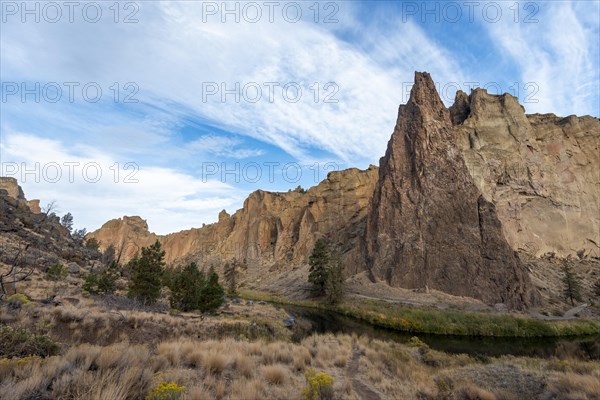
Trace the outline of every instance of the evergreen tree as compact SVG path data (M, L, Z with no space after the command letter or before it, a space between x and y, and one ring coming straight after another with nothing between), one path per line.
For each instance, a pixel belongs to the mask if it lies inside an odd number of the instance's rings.
M120 276L120 270L119 266L116 261L112 261L99 273L97 286L98 288L98 293L105 294L110 294L114 293L117 288L117 281Z
M308 279L313 286L313 290L317 295L321 295L325 293L325 287L327 279L327 271L329 263L329 254L325 243L323 239L318 239L309 258L309 263L310 267Z
M171 307L183 311L192 311L200 308L202 297L202 291L205 285L205 277L203 272L199 270L196 264L192 262L186 266L173 277L171 287L171 297L170 299Z
M85 243L85 247L92 250L97 251L99 250L100 244L96 238L89 238Z
M57 281L62 280L68 276L68 271L66 267L59 263L56 263L48 268L46 272L46 278L53 281Z
M87 233L86 227L81 229L76 229L71 235L74 240L79 244L82 244L84 238Z
M223 287L219 283L218 276L213 267L211 265L207 279L207 281L202 290L201 293L200 311L204 312L209 311L215 310L223 304L224 300L224 291Z
M60 221L60 224L70 232L68 233L71 233L73 228L73 217L71 213L69 212L63 216Z
M97 273L93 272L91 272L86 275L85 280L82 286L82 289L87 292L90 293L94 294L98 293L98 277Z
M576 301L582 301L581 294L581 285L580 278L572 271L571 267L567 261L565 261L562 268L563 274L563 282L564 286L563 293L566 299L570 300L571 304L574 306Z
M141 256L130 261L129 266L132 272L132 276L129 288L128 296L140 300L146 304L154 304L159 298L162 285L162 277L164 265L164 257L165 253L161 248L161 243L157 240L154 244L147 248L143 246Z
M341 301L344 295L345 283L344 268L340 256L332 258L327 273L327 278L325 286L325 292L327 300L330 304L335 304Z

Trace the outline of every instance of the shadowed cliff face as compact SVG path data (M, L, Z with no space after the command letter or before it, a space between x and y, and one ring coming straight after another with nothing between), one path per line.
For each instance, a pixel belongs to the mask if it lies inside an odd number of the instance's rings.
M523 308L530 303L531 292L529 279L522 265L505 239L494 206L485 199L475 184L456 145L450 114L439 97L428 73L417 73L409 101L400 108L397 123L385 155L380 162L379 179L373 197L366 230L367 258L368 267L374 278L387 281L390 285L411 288L432 288L456 295L474 297L489 303L504 303L512 308Z

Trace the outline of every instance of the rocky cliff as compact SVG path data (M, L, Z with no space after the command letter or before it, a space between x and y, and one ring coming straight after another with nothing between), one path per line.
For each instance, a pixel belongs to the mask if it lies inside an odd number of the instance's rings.
M190 259L212 262L221 262L235 259L253 265L280 265L305 263L317 237L326 237L330 243L345 254L347 274L356 273L364 268L359 242L364 226L368 206L377 178L377 168L373 166L366 170L351 169L329 173L325 180L306 191L300 189L281 193L258 190L252 193L245 201L243 207L231 216L222 210L217 223L164 236L158 236L149 232L147 224L139 217L127 217L107 222L98 230L88 235L87 238L96 238L103 248L111 244L123 253L122 260L129 260L141 246L146 246L159 239L165 249L167 262L182 261Z
M530 281L523 266L505 239L494 205L485 199L476 185L457 146L450 113L439 97L429 73L417 73L408 104L400 106L397 123L385 155L380 161L379 180L372 199L365 237L367 245L367 265L373 276L395 286L410 288L432 288L456 295L474 297L488 303L503 303L513 308L522 308L531 303Z
M316 238L325 236L335 249L343 253L347 276L369 269L373 278L412 288L436 288L452 293L473 296L489 302L504 302L518 308L530 303L528 278L510 249L539 256L548 253L594 258L600 256L600 162L599 158L600 122L597 118L572 116L563 118L552 115L527 115L517 99L507 94L496 96L478 88L469 95L458 91L454 105L448 111L439 100L427 74L417 74L416 88L409 104L401 106L397 124L380 171L374 166L365 171L354 169L330 173L325 181L305 192L301 190L279 193L256 191L249 196L242 208L232 215L221 211L217 223L164 236L153 235L140 217L127 217L110 221L88 236L97 238L104 247L112 244L123 251L122 261L128 260L142 247L161 240L169 263L180 263L192 260L218 263L236 258L250 265L268 267L263 272L305 264Z
M36 199L28 201L25 197L22 189L19 185L16 179L11 177L0 177L0 190L5 190L7 196L15 200L21 204L25 205L29 208L31 212L36 213L41 213L41 209L39 205L40 201Z
M468 96L462 92L457 93L455 104L450 108L455 128L455 136L468 168L477 186L487 200L495 204L506 238L513 248L538 256L548 253L564 256L572 255L600 257L600 120L588 116L582 117L570 116L563 119L552 114L538 115L527 115L515 97L505 94L500 96L488 94L485 90L477 89Z

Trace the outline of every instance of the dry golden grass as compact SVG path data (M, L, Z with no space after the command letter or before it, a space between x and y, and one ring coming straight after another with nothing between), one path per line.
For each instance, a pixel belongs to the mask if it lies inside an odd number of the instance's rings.
M233 383L231 389L231 398L234 399L257 400L261 400L265 398L264 391L264 385L262 381L258 379L253 379L251 380L238 380Z
M452 355L420 347L411 347L398 343L346 335L314 335L296 343L278 340L248 340L243 334L239 340L230 337L208 336L215 324L208 322L209 330L200 319L177 318L170 315L143 311L126 311L112 312L88 306L83 310L66 304L34 317L30 309L1 319L17 325L34 326L41 323L57 339L64 339L65 349L62 355L43 359L32 357L26 359L0 360L0 399L59 398L73 400L97 400L143 399L151 389L163 382L173 382L186 387L185 400L216 399L264 399L301 398L306 382L303 372L312 367L333 377L335 399L358 399L356 380L380 394L381 398L424 399L500 399L539 398L592 399L600 390L600 362L563 361L507 357L492 360L486 365L467 355ZM494 386L494 367L509 365L516 375L530 374L532 380L543 379L548 385L536 393L524 392L516 383L500 390ZM212 339L197 338L198 331ZM245 325L236 325L236 329L245 329Z
M203 361L204 367L209 374L218 374L222 373L225 369L229 365L230 361L229 357L219 353L214 352L210 352L205 356Z
M551 381L547 390L543 395L543 399L547 400L554 399L570 399L574 400L581 399L600 399L600 378L590 375L582 375L568 372L560 375Z
M239 374L246 378L250 378L254 376L255 365L254 361L249 357L244 355L238 355L235 361L235 368Z
M288 371L287 367L281 364L276 364L272 365L267 365L262 368L262 373L266 381L271 384L280 385L284 383L287 379Z

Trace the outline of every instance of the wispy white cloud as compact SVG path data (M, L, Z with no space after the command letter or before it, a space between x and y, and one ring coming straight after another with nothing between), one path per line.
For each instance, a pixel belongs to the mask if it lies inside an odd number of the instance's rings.
M493 41L500 47L499 53L507 56L519 67L522 83L533 83L540 89L534 94L537 88L533 87L521 97L530 96L529 100L525 102L527 112L555 113L560 115L579 114L598 115L598 94L600 90L600 72L598 61L600 56L598 42L600 31L598 16L600 12L600 2L545 2L537 3L539 10L534 17L537 22L516 24L511 18L506 18L496 23L484 23ZM511 15L508 4L504 4L506 14Z
M100 150L81 145L70 147L59 141L19 132L11 132L3 137L3 174L17 178L22 186L28 198L39 198L45 203L56 200L62 213L71 212L76 218L76 225L91 228L97 228L109 219L127 215L151 216L149 223L151 229L163 234L179 230L194 221L211 222L216 220L219 211L236 205L242 200L238 191L229 185L216 180L204 180L174 169L118 163L111 155Z
M415 70L427 70L439 82L467 82L485 75L488 66L471 65L479 54L456 54L444 47L445 39L395 13L392 5L381 3L364 18L362 6L354 2L338 2L337 24L289 23L277 18L275 23L220 23L217 16L203 23L201 2L140 2L139 24L115 24L109 17L94 25L79 20L74 23L5 23L2 28L3 80L53 82L97 82L109 95L113 83L135 82L139 87L138 104L76 102L55 104L13 101L3 104L2 161L48 162L54 160L97 160L108 167L115 162L138 162L144 182L132 186L110 183L57 185L24 183L28 196L59 200L64 208L81 215L87 227L96 227L105 220L122 214L138 213L148 218L151 227L161 232L191 227L214 219L219 208L241 206L242 191L225 186L203 184L198 176L197 159L207 156L229 158L278 157L254 144L259 140L279 148L304 165L322 160L362 167L376 162L383 153L394 125L399 104L404 101ZM597 114L598 70L597 27L598 3L579 2L558 5L538 17L547 24L516 25L507 18L496 24L483 24L499 54L505 54L506 65L516 66L524 82L533 81L539 84L538 104L527 104L527 111ZM252 90L238 101L230 94L222 101L222 88L233 89L236 84L262 88L260 101L252 102ZM300 85L303 94L296 103L285 99L281 86L291 83ZM188 122L201 120L219 134L207 129L190 137L182 129ZM270 94L267 83L278 82L275 92ZM207 87L218 87L215 95L206 95ZM251 147L244 136L253 138ZM324 102L327 95L335 102Z
M202 153L208 153L215 156L228 158L241 159L260 156L266 153L263 149L257 149L241 147L243 142L237 138L214 135L215 134L208 134L200 137L186 144L186 148L193 152Z

